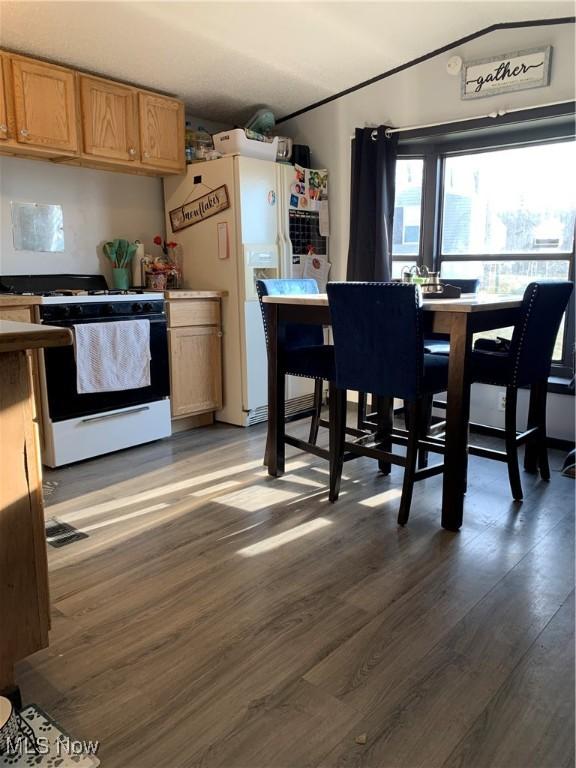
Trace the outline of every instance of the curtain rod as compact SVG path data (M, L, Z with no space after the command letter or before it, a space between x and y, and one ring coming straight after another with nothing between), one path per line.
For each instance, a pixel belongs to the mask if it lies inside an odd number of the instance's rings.
M437 122L429 124L402 127L398 128L387 128L385 131L386 138L395 133L414 130L418 130L464 122L472 121L489 118L496 119L512 113L555 106L572 103L572 100L561 101L531 106L497 110L487 114L471 117L462 118L446 121ZM372 140L377 141L377 131L375 128L371 135ZM356 136L351 136L350 139L354 140Z

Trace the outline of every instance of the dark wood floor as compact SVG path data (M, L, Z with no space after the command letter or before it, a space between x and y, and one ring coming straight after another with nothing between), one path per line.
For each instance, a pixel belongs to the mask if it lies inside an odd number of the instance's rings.
M463 529L456 535L440 529L440 477L417 484L409 524L402 530L396 524L402 470L395 468L390 477L378 476L373 462L363 459L346 465L340 500L333 506L326 500L327 467L321 460L293 452L283 479L269 480L261 465L264 427L243 430L221 426L185 433L162 442L46 474L46 480L59 484L48 498L47 513L87 531L91 537L60 550L50 549L53 626L50 647L19 666L18 673L25 701L39 704L76 738L100 740L102 768L181 768L195 766L234 768L366 766L373 768L567 768L574 763L574 704L574 483L557 472L561 454L552 454L553 471L550 485L523 475L526 499L520 506L510 500L504 465L472 458Z

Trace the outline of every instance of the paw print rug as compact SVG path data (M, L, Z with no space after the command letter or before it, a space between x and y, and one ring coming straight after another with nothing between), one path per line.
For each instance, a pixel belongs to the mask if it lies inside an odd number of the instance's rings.
M97 742L88 742L72 738L54 721L36 705L29 705L19 713L19 733L16 741L11 743L9 752L0 755L0 768L95 768L101 764L94 753L97 749Z

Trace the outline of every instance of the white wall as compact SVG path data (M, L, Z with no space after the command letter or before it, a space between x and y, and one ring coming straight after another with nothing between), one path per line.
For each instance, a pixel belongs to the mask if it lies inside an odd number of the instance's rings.
M499 109L538 105L575 99L575 57L574 26L569 24L500 31L491 33L436 57L279 125L281 134L293 137L295 142L310 145L313 166L329 168L330 219L331 223L330 251L332 264L331 279L345 279L349 229L349 206L351 137L356 127L385 124L398 127L426 124L483 115ZM447 75L446 64L449 57L458 54L466 61L546 44L553 45L551 80L549 87L466 101L460 99L460 78ZM549 434L558 438L574 440L574 398L562 395L550 395L548 408ZM498 388L475 386L472 399L472 416L474 420L495 425L502 425L502 414L498 409ZM526 404L521 393L519 400L519 422L525 420Z
M103 273L109 277L109 265L100 248L104 242L117 237L133 240L138 239L145 244L147 252L158 253L152 242L154 235L165 233L162 181L158 178L68 166L42 161L0 156L0 274L84 273L91 274ZM64 222L65 250L61 253L41 253L15 250L13 245L10 201L62 204ZM186 115L195 131L202 125L209 132L224 130L225 125L190 115Z
M0 157L0 274L84 273L88 274L107 273L108 264L101 252L101 243L114 238L139 239L150 249L155 234L164 233L162 181L156 178L54 164L44 161L7 157ZM10 201L62 204L63 211L65 250L60 253L44 253L14 250Z
M283 123L278 126L279 133L293 137L295 142L311 145L313 166L329 168L331 233L330 246L333 279L345 278L349 230L350 140L356 127L385 124L399 127L432 123L483 115L495 110L536 105L574 99L575 79L574 26L568 24L493 32L464 45ZM465 61L546 44L553 45L551 82L549 87L466 101L460 99L460 78L447 75L446 62L453 55L460 55Z

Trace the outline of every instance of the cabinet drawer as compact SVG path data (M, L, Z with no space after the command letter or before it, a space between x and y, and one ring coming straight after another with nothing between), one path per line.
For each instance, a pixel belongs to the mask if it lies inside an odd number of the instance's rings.
M218 299L212 300L192 300L172 301L168 302L168 319L169 327L220 325L220 303Z
M34 322L31 308L27 307L15 307L11 308L5 307L0 307L0 320L14 321L28 323Z

